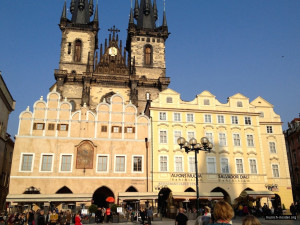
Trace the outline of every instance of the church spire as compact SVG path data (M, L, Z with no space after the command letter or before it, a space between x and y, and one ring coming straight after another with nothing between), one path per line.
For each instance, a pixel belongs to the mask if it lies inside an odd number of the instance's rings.
M133 10L131 7L130 13L129 24L134 24L134 18L133 14Z
M139 14L139 5L138 0L135 0L134 16L134 17L137 21L138 20Z
M94 9L93 11L94 6L93 1L94 0L90 0L89 5L89 12L90 18L93 14Z
M169 27L167 25L166 12L164 9L163 16L163 22L162 26L165 27Z
M96 6L94 18L94 22L98 22L99 21L98 12L98 3Z
M140 29L154 29L156 28L155 21L156 21L155 18L153 7L151 3L151 0L141 0L140 4L138 20L137 27Z
M65 1L62 13L61 17L61 21L62 20L67 18L66 11L66 1Z
M72 0L70 10L72 14L72 23L75 24L86 24L90 23L90 18L92 12L93 14L93 9L90 8L93 4L93 1L89 2L92 3L92 4L89 4L88 0Z
M153 3L153 10L155 22L158 18L158 12L157 7L156 0L154 0Z

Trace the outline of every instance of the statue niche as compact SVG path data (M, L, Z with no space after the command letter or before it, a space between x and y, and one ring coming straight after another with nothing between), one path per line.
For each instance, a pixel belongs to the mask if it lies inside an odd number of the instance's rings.
M96 147L92 142L88 141L82 141L79 145L75 146L77 149L76 165L76 169L93 169L93 164L94 150Z

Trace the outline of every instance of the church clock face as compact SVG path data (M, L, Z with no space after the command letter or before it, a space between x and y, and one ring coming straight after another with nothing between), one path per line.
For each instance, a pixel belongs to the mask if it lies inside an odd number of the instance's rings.
M116 56L117 54L117 48L113 47L110 47L109 50L109 55L112 56Z

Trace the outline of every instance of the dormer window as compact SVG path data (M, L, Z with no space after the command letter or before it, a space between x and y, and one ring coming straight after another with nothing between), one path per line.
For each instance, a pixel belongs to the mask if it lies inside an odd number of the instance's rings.
M173 101L172 97L167 97L166 100L167 103L173 103Z
M150 45L146 45L144 50L145 60L144 58L145 65L149 65L148 66L152 65L152 46Z
M204 105L210 105L210 100L208 99L204 99Z
M75 45L75 50L74 61L76 62L80 62L81 60L82 43L80 40L76 40Z
M243 107L243 105L241 101L238 101L237 103L237 107Z

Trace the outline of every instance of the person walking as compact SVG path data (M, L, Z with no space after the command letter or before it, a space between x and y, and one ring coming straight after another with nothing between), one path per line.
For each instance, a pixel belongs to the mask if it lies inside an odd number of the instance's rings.
M80 212L79 210L76 214L75 219L75 225L82 225L81 221Z
M210 223L210 225L219 225L223 224L223 225L227 224L231 224L232 223L231 220L233 218L234 214L233 208L227 202L223 200L220 200L215 204L213 214L215 223Z
M151 225L151 221L153 220L153 211L151 206L150 206L147 211L147 215L148 225Z
M67 210L66 215L66 225L70 225L72 218L72 216L70 210Z
M41 225L47 225L45 217L44 212L45 211L41 210L37 220L38 220L38 224Z
M58 221L58 215L55 210L53 210L51 215L50 216L50 225L56 225Z
M111 209L109 207L106 209L107 223L111 222L110 221L111 217Z
M179 208L179 212L175 219L175 225L187 225L188 217L184 214L184 210L183 208Z

